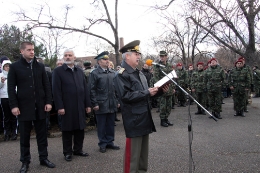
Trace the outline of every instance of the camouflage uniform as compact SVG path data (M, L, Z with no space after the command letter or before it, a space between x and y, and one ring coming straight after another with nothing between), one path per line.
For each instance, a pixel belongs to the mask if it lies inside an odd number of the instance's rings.
M233 98L234 104L234 109L236 112L235 116L242 115L240 116L244 116L245 105L244 103L246 102L247 98L246 93L246 89L249 89L251 84L250 75L247 69L242 67L241 68L237 68L237 67L230 71L229 80L229 86L234 88L232 91Z
M255 96L258 97L259 97L260 91L260 70L259 69L255 69L253 72L253 83L255 91Z
M95 120L95 116L93 110L91 110L91 112L86 114L87 124L89 126L95 126L96 122ZM91 62L84 62L85 70L83 71L85 75L85 78L88 85L88 82L89 76L92 70L93 70L90 65L91 65Z
M195 89L196 98L199 103L204 107L206 106L206 99L207 95L205 93L205 89L206 87L204 81L203 83L204 77L204 75L205 73L203 69L201 70L197 70L192 73L191 88L191 89ZM199 106L197 106L198 110L195 114L205 114L205 111Z
M159 104L160 110L160 115L161 121L168 121L168 118L171 112L172 104L172 98L174 86L173 84L170 84L170 88L169 88L168 92L164 93L160 98L159 100L160 100ZM155 67L154 70L154 78L155 82L156 82L163 78L165 75L161 72L160 67ZM168 63L166 63L165 68L161 69L167 74L170 73L173 69L172 70L172 65L171 65Z
M177 69L176 71L178 78L177 77L177 82L179 85L180 86L185 90L187 90L188 82L188 75L186 71L182 68L181 70ZM186 100L186 96L185 94L181 89L177 88L177 97L179 104L179 106L185 106Z
M192 97L196 99L196 95L193 91L192 93L191 87L191 84L193 76L193 73L196 71L194 70L188 70L187 74L188 72L188 86L189 92ZM194 101L193 99L190 99L190 104L192 105Z
M224 81L225 75L223 69L218 65L214 66L210 66L205 72L204 79L205 85L207 89L208 95L209 106L212 111L213 115L220 119L221 119L220 112L222 112L222 86Z
M244 68L248 71L250 78L250 85L253 85L253 80L252 71L250 67L251 66L249 66L245 64L244 63L244 67L242 68ZM248 90L246 92L246 96L247 100L246 98L244 105L245 103L245 110L243 111L248 112L247 108L248 102L249 104L249 99L251 99L251 92L252 91Z

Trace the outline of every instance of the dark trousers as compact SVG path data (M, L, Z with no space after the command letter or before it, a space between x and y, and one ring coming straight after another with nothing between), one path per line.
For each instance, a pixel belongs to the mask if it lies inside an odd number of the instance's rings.
M0 132L3 132L4 131L4 127L3 129L4 126L3 117L2 107L0 103Z
M4 124L5 135L17 134L17 120L16 116L13 115L10 108L9 103L9 102L8 98L1 98L2 110L3 110Z
M19 121L20 141L20 150L21 154L20 159L21 162L26 163L24 162L30 163L31 156L30 153L30 134L32 127L32 121ZM46 159L47 159L48 155L47 149L48 143L47 144L46 125L46 119L42 119L44 120L37 120L33 121L36 134L37 143L38 147L39 159L40 161Z
M99 140L99 144L98 142L99 147L106 147L108 145L115 145L113 144L115 132L114 129L114 127L115 113L107 113L105 114L96 114L97 126L97 132Z
M64 157L66 155L72 155L73 151L74 153L78 153L82 152L84 137L84 129L82 130L64 131L62 131L63 150ZM73 144L73 149L72 150L72 146ZM72 142L73 140L73 143Z

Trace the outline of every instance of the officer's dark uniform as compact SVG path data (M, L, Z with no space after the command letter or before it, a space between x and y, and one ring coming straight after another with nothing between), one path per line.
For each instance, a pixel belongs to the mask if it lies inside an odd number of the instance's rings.
M127 62L132 60L128 59L122 62L122 68L118 72L114 80L114 84L119 97L122 113L123 122L126 135L126 142L124 162L124 172L147 172L148 164L148 154L149 134L156 131L152 117L149 103L150 95L148 88L147 82L144 74L137 69L130 66ZM139 45L140 41L137 40L130 43L121 48L120 51L124 55L129 52L135 53L139 53Z
M97 123L97 129L99 141L100 152L106 152L106 148L119 149L119 147L114 145L113 140L114 142L114 133L115 135L114 129L115 113L117 110L117 101L113 84L113 79L115 75L114 71L108 68L104 69L99 66L91 72L89 78L90 94L90 98L92 106L93 107L99 106L99 110L96 110L95 112ZM94 58L100 61L102 59L109 60L108 53L107 51L103 52Z

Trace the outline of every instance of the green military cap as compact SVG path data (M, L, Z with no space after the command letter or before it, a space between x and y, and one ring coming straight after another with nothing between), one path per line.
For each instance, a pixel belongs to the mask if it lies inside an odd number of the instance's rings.
M101 53L94 58L95 59L99 60L102 59L109 59L108 54L109 56L109 52L107 51L105 51Z
M159 56L167 56L168 55L167 52L162 50L162 51L159 52Z
M134 41L133 41L129 43L124 46L119 50L122 54L126 52L134 52L141 53L139 49L140 40L136 40Z
M90 66L91 65L91 61L86 61L82 64L85 66Z

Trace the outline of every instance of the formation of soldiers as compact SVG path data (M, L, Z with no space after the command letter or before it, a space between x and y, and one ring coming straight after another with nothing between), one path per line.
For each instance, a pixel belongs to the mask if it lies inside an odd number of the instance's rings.
M252 86L254 86L255 93L255 97L259 97L260 87L260 71L257 66L254 66L252 70L249 66L245 64L245 58L241 57L234 63L234 68L227 73L224 70L218 63L217 59L213 58L208 61L206 66L203 62L197 62L197 68L194 70L192 65L189 65L188 71L184 69L182 63L177 63L175 67L173 65L169 70L167 61L163 63L161 56L164 51L160 51L159 55L160 59L159 63L166 66L163 70L167 73L175 69L178 77L175 81L203 106L207 110L212 112L212 115L219 119L223 119L222 118L221 114L224 95L223 97L223 88L228 88L231 92L232 97L234 102L234 109L235 113L234 116L240 116L244 117L246 112L248 112L247 106L249 102L249 99L253 90ZM161 126L168 127L167 123L168 119L168 112L167 108L171 104L177 103L179 107L184 107L188 104L192 104L193 100L189 99L189 97L176 86L171 87L175 90L170 94L173 99L173 103L164 95L158 100L159 104L159 109L161 121ZM163 76L160 69L156 66L154 70L152 81L151 83L154 83L161 79ZM197 112L195 112L196 115L201 114L206 115L205 111L197 104Z

